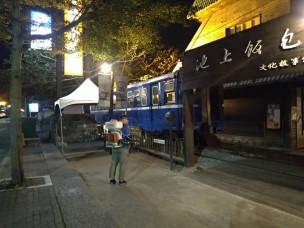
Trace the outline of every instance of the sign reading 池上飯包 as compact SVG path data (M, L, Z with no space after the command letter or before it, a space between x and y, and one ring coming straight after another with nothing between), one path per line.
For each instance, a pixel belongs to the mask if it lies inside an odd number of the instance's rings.
M255 27L225 38L185 52L182 58L183 67L182 70L182 86L183 90L202 87L207 87L224 83L251 79L255 80L266 77L294 72L304 72L304 17L294 16L288 15Z

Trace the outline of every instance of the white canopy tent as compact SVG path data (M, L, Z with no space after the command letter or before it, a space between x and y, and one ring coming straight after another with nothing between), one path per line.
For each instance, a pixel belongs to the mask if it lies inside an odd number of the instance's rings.
M99 89L91 80L87 78L77 89L70 94L61 98L56 101L54 106L58 105L61 110L67 106L77 104L97 104L99 99Z
M58 108L60 112L61 130L61 149L63 153L63 138L62 117L62 109L68 106L78 104L97 104L99 100L99 89L91 80L87 78L77 89L68 95L61 98L57 100L54 104L55 109Z

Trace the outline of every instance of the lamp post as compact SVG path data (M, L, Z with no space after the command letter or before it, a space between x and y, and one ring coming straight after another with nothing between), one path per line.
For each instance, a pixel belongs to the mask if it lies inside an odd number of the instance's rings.
M110 85L111 83L110 94L110 99L109 116L109 120L111 120L113 116L113 104L114 88L113 90L114 84L114 80L113 76L112 65L105 62L101 66L101 73L106 75L110 75L111 77L111 81Z

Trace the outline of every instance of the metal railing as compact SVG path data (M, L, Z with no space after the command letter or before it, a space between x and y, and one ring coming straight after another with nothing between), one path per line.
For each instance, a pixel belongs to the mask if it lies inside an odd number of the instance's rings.
M136 127L130 127L132 133L132 137L134 141L136 146L134 147L138 147L142 149L146 149L152 151L156 153L163 153L169 155L170 155L170 151L174 157L180 159L178 160L184 159L183 144L183 140L181 139L172 139L174 140L166 139L160 139L157 137L145 134L143 134L140 128Z

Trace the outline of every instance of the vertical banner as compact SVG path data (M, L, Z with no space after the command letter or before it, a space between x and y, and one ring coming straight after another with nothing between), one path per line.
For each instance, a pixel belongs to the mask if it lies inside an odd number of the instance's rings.
M116 86L116 90L115 94L116 98L115 108L126 108L127 106L127 83L128 79L126 76L118 75L116 76L115 74L115 78L114 78Z
M65 49L70 53L68 54L64 54L64 75L71 76L83 76L83 54L82 49L80 45L80 37L82 33L82 23L79 23L78 25L74 27L69 31L64 33L65 39ZM74 1L74 8L64 10L64 18L65 22L70 23L78 19L80 15L79 11L77 8L79 5L80 0Z
M50 34L52 33L52 17L47 14L46 13L37 11L31 10L31 35L35 35L37 34L41 35ZM45 39L41 40L32 40L31 43L31 48L33 49L48 50L52 50L52 39Z
M69 76L83 76L83 53L81 52L74 52L76 53L68 54L64 54L64 75Z
M112 74L99 74L98 77L99 96L99 98L98 107L103 108L109 108L110 106L110 98L112 86Z

